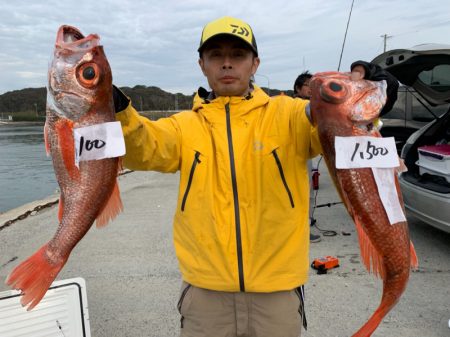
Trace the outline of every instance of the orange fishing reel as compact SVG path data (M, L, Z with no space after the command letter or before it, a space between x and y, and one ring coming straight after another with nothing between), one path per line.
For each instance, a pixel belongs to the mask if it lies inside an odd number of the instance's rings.
M318 274L326 274L329 269L333 269L334 268L339 267L339 261L337 257L331 256L324 256L326 257L318 258L314 259L311 265L312 269L316 269Z

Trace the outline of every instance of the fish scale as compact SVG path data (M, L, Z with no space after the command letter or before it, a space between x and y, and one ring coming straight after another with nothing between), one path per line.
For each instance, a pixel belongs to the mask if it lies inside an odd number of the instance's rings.
M335 137L362 136L380 137L379 132L371 126L386 100L386 95L381 85L365 80L352 81L350 73L329 72L315 74L309 83L312 91L311 104L311 109L313 121L317 126L325 160L331 176L348 212L355 223L358 235L362 259L367 269L383 279L383 291L380 305L369 319L353 336L360 337L371 336L381 322L383 318L395 305L399 300L407 285L411 266L416 269L418 265L416 253L409 237L409 231L407 222L390 223L379 194L377 185L371 168L337 169L335 163L336 154L334 145ZM396 190L400 203L404 209L397 177L395 176L396 185L391 187Z

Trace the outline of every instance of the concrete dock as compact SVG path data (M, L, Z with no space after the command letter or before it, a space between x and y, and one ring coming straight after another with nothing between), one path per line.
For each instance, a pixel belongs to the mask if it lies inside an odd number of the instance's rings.
M124 211L115 221L103 229L92 228L74 250L58 279L82 277L86 280L87 287L91 332L93 337L170 337L179 335L180 318L176 306L178 300L181 281L172 241L172 219L176 205L178 174L161 174L153 172L132 172L119 178ZM381 298L382 282L367 272L361 262L357 237L353 224L342 204L317 208L314 215L319 229L334 230L338 234L334 236L322 236L322 242L311 244L310 259L329 255L338 256L341 266L324 275L318 275L315 270L310 269L310 279L306 286L306 310L308 322L308 332L303 331L301 336L322 337L340 337L351 336L364 323L377 307ZM420 269L412 274L406 291L399 302L383 321L373 336L414 336L439 337L450 336L449 322L450 318L450 235L435 229L413 218L408 218L412 237L419 259ZM57 200L57 195L46 200L27 205L0 215L0 291L9 289L2 283L10 271L52 237L57 225L57 205L48 207L8 226L1 226L39 204ZM322 205L339 201L323 162L320 167L320 187L317 197L317 204Z

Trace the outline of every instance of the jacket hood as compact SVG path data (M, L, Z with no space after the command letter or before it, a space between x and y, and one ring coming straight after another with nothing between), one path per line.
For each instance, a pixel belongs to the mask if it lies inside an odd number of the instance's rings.
M258 86L253 84L253 91L246 96L224 96L214 97L214 94L201 87L198 90L194 98L193 103L193 111L200 112L204 109L217 108L222 109L227 104L234 105L243 104L245 107L245 109L239 109L239 110L248 112L258 107L265 105L269 100L269 96Z

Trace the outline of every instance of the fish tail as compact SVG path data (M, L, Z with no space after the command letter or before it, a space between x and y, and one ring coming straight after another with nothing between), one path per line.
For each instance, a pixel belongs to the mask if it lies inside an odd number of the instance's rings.
M379 306L369 319L352 337L370 337L377 328L383 319L392 308L398 301L405 288L407 283L408 278L407 276L400 279L398 278L389 278L384 280L383 289L383 293L381 301Z
M352 337L368 337L372 335L388 312L393 308L400 298L406 287L408 281L409 275L409 271L407 268L407 272L402 274L395 277L387 277L383 282L383 292L380 304L379 306L369 319Z
M419 263L418 262L418 258L413 244L411 240L410 242L410 246L411 266L412 269L417 270L418 268Z
M370 318L352 337L370 337L377 328L381 322L384 317L390 309L392 305L385 305L381 304L379 307Z
M117 180L116 181L113 190L109 199L105 206L100 213L96 220L96 226L99 228L106 226L108 222L116 217L123 209L123 205L120 197L120 193Z
M21 290L22 294L21 302L22 306L28 306L27 311L31 310L39 303L58 274L66 262L67 261L67 257L60 262L55 264L51 263L46 252L48 244L43 246L34 254L15 268L8 277L5 283L13 288Z

